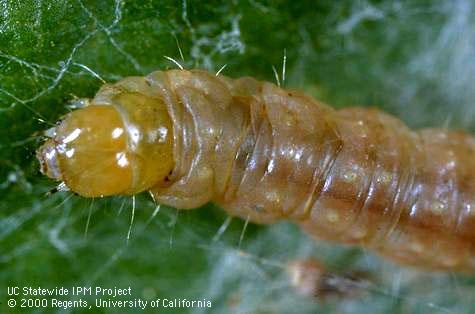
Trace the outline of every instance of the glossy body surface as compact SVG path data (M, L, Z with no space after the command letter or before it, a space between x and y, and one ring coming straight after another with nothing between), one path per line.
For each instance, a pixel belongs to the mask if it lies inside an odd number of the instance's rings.
M43 171L51 177L62 180L74 191L84 196L128 194L149 190L157 202L180 208L194 208L211 201L221 205L229 214L242 217L256 223L271 223L281 219L293 221L316 237L347 244L361 245L401 264L417 266L425 269L475 271L475 138L463 133L440 130L412 131L397 119L373 109L351 108L338 111L301 93L282 89L273 84L249 78L231 79L201 71L172 70L152 73L145 77L130 77L111 85L105 85L87 107L71 113L57 129L55 137L40 148L38 155L43 164ZM103 111L108 117L98 129L98 135L65 143L65 139L79 128L95 133L92 120L79 118L90 110ZM84 157L65 158L62 148L63 143L79 152L84 152ZM129 161L126 167L121 166L117 157L122 151ZM124 138L111 136L117 128L125 129ZM87 169L97 169L96 175L87 175ZM114 107L115 113L102 107ZM85 174L78 174L82 168Z
M171 121L162 102L158 99L130 91L126 91L118 84L114 86L104 86L98 96L86 106L67 115L55 130L53 138L49 139L37 152L41 164L42 172L55 179L63 181L69 189L85 197L92 197L122 194L134 194L151 188L161 183L173 168L172 147L172 132Z

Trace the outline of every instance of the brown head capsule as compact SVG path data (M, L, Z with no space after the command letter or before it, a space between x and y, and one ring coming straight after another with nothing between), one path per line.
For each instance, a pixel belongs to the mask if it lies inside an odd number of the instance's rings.
M361 245L399 263L434 270L475 271L475 139L466 133L443 130L412 131L397 119L374 109L348 108L337 111L301 93L282 89L273 84L249 78L232 79L202 71L173 70L164 72L154 72L144 77L130 77L102 88L86 107L74 111L66 116L55 131L55 135L37 151L44 174L63 182L73 191L86 197L120 194L132 194L148 190L157 202L183 209L197 207L211 201L221 205L229 214L246 218L255 223L270 223L282 219L294 221L313 236L341 243Z
M53 137L46 142L37 152L42 172L51 178L62 181L73 191L82 196L91 197L121 194L133 194L150 189L154 186L163 183L166 177L173 167L172 152L172 126L163 101L159 98L124 89L120 86L106 86L101 89L100 97L94 99L86 106L67 114L54 131Z

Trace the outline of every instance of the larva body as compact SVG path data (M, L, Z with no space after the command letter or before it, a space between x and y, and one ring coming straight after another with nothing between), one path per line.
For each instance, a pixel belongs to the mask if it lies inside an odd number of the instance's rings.
M180 208L194 208L211 201L220 205L230 214L258 223L270 223L283 219L291 220L316 237L347 244L359 244L394 261L427 269L475 271L475 139L465 133L442 130L412 131L397 119L374 109L352 108L337 111L305 95L250 78L232 79L202 71L171 70L154 72L144 77L130 77L102 88L88 106L70 113L56 130L56 135L37 152L44 171L51 177L61 180L74 191L83 196L133 194L149 189L156 202ZM72 139L73 132L81 133Z

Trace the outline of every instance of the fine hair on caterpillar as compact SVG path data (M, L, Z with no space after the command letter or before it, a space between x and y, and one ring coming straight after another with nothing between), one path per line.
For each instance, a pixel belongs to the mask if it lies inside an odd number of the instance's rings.
M144 77L127 77L114 84L105 84L86 106L69 113L55 129L53 136L37 150L42 172L52 178L63 182L72 191L84 197L115 195L131 195L148 190L156 202L182 209L196 208L210 201L219 205L231 215L245 218L254 223L272 223L284 219L294 222L314 237L346 244L360 245L398 263L433 270L475 272L475 139L468 134L440 129L411 130L396 118L375 109L351 108L336 110L300 92L285 90L271 83L259 81L249 77L234 79L200 70L172 70L154 72Z

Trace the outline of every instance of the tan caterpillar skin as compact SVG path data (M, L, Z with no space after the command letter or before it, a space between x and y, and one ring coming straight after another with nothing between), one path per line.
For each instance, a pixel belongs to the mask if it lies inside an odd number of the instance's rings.
M69 115L57 129L55 137L37 151L45 173L64 182L74 191L85 196L137 193L149 189L156 202L184 209L197 207L211 201L220 205L230 214L258 223L270 223L284 219L293 221L313 236L345 244L358 244L400 264L411 265L427 270L475 271L475 139L467 134L440 129L412 131L396 118L374 109L350 108L338 111L299 92L284 90L273 84L249 78L232 79L202 71L171 70L154 72L144 77L129 77L111 85L105 85L90 103L89 107L113 106L125 121L133 119L140 128L136 147L131 147L130 122L123 122L127 135L117 147L125 148L133 168L123 176L101 178L110 185L106 192L92 189L82 193L80 188L94 184L86 182L74 183L75 177L84 178L79 174L68 177L64 159L56 160L56 155L65 158L59 147L64 143ZM141 122L154 116L158 111L163 125L171 124L168 134L156 148L147 132L159 127L152 123L141 129ZM152 108L142 115L134 113L141 108ZM122 186L114 190L114 182L121 182ZM129 100L117 103L118 96Z

